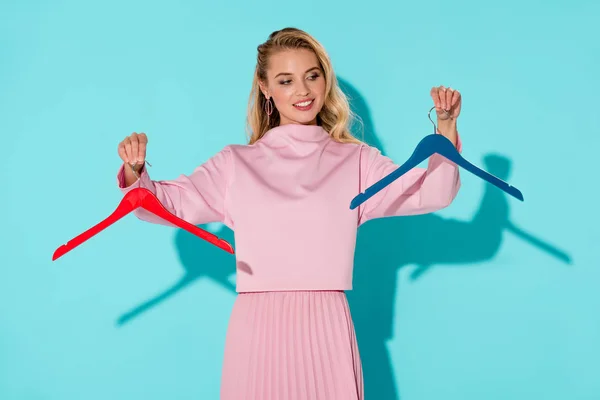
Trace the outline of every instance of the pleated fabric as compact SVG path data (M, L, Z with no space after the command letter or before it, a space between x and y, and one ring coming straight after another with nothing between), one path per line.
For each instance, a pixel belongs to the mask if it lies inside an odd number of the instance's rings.
M343 291L283 291L271 292L240 293L235 301L227 333L221 384L221 400L364 400L362 368L355 333L346 296Z

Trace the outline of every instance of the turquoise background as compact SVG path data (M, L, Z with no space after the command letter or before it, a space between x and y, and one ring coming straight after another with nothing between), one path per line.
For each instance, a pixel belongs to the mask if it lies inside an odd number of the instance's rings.
M134 131L148 133L150 172L153 179L170 179L192 170L228 143L245 143L245 114L257 47L274 30L293 25L306 30L324 44L355 109L364 119L366 140L400 163L408 158L418 141L434 129L427 117L430 87L446 84L463 92L463 111L458 122L466 158L518 187L526 197L523 204L463 170L461 191L452 206L432 215L372 221L359 229L354 291L349 294L365 370L367 399L437 400L600 399L600 292L598 153L600 138L598 113L600 54L597 25L600 5L595 1L412 2L151 2L3 1L0 5L0 165L2 221L0 225L0 399L217 399L225 333L234 297L234 257L183 231L139 221L130 215L53 263L50 258L57 247L112 213L122 196L116 187L117 143ZM232 233L216 223L204 227L233 242Z

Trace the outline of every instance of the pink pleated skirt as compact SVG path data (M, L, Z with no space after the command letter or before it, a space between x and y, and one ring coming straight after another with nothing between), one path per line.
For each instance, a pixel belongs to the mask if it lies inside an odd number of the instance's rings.
M274 292L240 293L235 301L227 333L221 384L221 400L363 400L363 380L361 363L353 324L346 296L343 291L283 291Z

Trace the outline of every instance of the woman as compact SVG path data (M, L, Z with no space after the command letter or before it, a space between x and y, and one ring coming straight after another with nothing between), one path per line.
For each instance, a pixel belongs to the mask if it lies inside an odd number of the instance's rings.
M344 290L351 290L354 252L358 226L371 219L389 216L429 213L446 207L454 200L460 185L457 165L438 155L431 156L427 169L416 167L353 211L349 209L350 199L398 167L376 149L354 138L348 129L351 114L346 98L338 86L329 58L321 44L302 30L288 28L272 33L267 41L260 45L248 113L249 141L248 145L228 145L188 175L167 181L151 181L145 167L147 135L134 133L120 142L118 151L123 163L118 174L118 183L123 193L139 185L152 191L170 212L194 224L222 222L234 231L236 245L237 295L227 333L221 384L221 399L328 399L363 399L362 368L353 325ZM461 104L460 93L438 86L430 91L438 113L438 130L460 148L456 126ZM141 209L134 212L142 220L165 225L169 223Z

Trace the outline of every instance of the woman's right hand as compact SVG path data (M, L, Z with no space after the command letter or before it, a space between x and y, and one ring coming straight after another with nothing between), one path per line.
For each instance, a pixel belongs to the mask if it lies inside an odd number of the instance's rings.
M142 169L145 163L146 153L146 149L148 141L146 134L133 132L132 134L126 137L119 143L118 150L119 157L126 163L130 165L137 173Z

